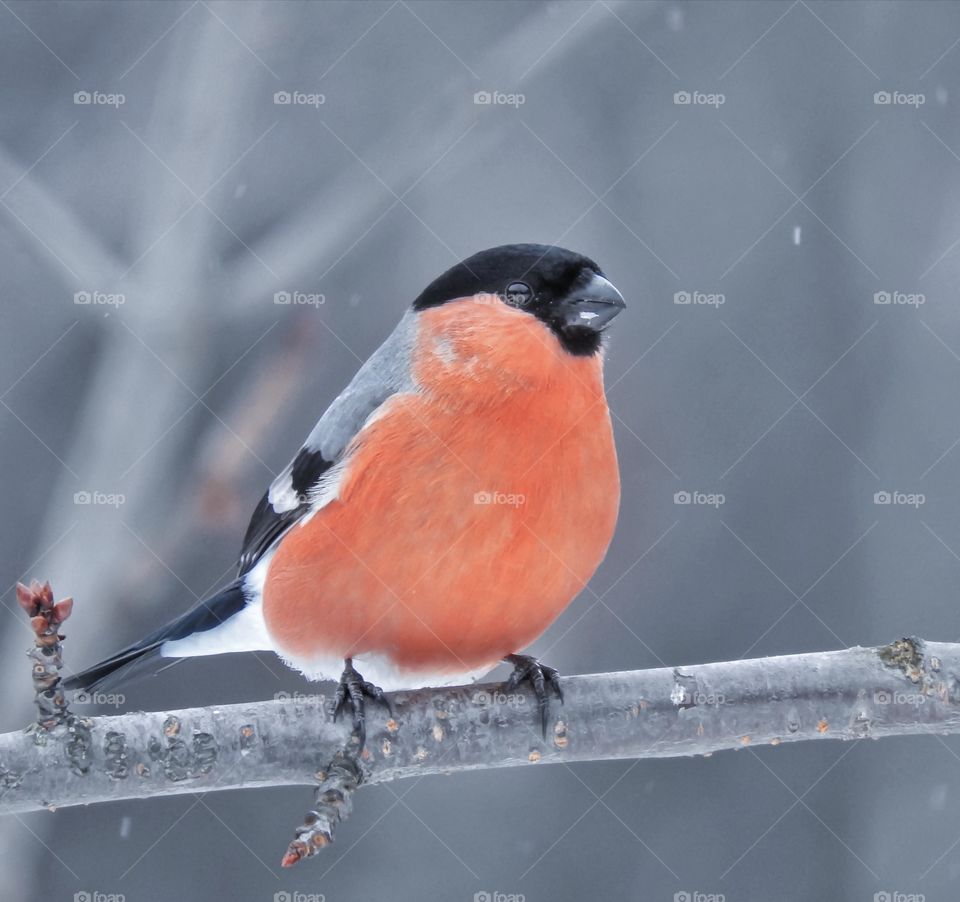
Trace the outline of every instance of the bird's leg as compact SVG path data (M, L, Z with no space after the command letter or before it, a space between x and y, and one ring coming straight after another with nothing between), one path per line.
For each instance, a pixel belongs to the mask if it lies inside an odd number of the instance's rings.
M353 666L352 658L345 658L345 670L341 675L335 698L333 717L335 722L341 711L349 704L352 712L353 730L352 734L357 740L361 753L365 745L365 699L369 698L383 703L387 708L391 717L395 717L392 703L379 687L363 679Z
M511 654L505 657L504 661L513 665L514 669L505 685L507 692L513 691L522 681L529 681L537 700L543 737L546 738L547 725L549 712L549 687L563 704L563 695L558 671L539 662L536 658L527 655Z

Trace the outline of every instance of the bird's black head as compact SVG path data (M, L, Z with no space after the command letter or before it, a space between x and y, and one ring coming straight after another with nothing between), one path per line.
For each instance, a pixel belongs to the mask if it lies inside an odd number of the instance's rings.
M516 244L501 246L479 252L451 268L431 283L413 303L416 311L439 306L449 301L479 294L498 295L503 303L525 311L538 318L551 329L568 352L575 355L591 355L600 348L602 330L625 305L620 293L603 275L598 265L587 257L559 247L535 244Z

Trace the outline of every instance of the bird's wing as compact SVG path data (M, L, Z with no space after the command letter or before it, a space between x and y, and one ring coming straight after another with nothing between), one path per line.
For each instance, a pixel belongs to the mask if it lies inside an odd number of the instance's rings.
M331 478L331 470L340 460L349 443L384 402L396 394L417 391L412 374L412 357L416 326L415 313L408 311L388 338L360 368L345 390L332 402L289 465L277 476L258 504L247 529L238 564L241 577L250 571L262 557L298 521L330 499L322 491L324 480Z

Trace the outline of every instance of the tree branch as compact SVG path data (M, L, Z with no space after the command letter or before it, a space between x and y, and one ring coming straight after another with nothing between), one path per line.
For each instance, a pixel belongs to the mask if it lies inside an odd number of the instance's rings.
M17 596L37 638L30 652L39 719L23 732L0 735L0 814L115 800L249 787L307 784L315 786L316 804L298 829L281 863L289 867L332 843L337 824L352 811L352 793L361 785L419 775L540 763L708 755L717 750L820 738L853 739L894 735L960 732L960 644L901 639L888 646L659 669L569 677L563 681L565 705L554 708L551 730L541 736L539 709L527 692L508 692L494 684L392 693L388 713L369 705L366 748L358 755L359 737L334 719L331 700L322 695L295 695L249 704L85 718L71 711L60 685L63 637L58 629L73 611L71 598L55 603L51 586L35 582L17 586ZM73 703L99 700L79 692Z
M529 764L702 755L725 749L816 739L852 739L898 735L960 733L960 644L901 639L889 646L563 678L565 705L553 709L554 718L546 740L539 733L536 703L527 692L505 695L493 684L393 693L396 721L375 705L368 706L368 744L360 763L343 764L349 744L349 726L333 722L327 697L316 695L218 707L73 719L47 730L0 735L0 814L115 800L249 787L320 784L318 810L310 814L284 860L288 864L313 853L332 839L334 824L350 810L350 795L359 782L376 783L418 775Z

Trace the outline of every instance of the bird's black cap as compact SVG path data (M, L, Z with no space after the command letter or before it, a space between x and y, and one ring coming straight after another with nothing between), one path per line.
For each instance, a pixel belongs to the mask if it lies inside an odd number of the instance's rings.
M501 246L481 251L457 264L430 283L414 302L414 310L422 310L441 305L449 301L484 293L499 295L504 302L529 312L548 325L569 353L580 355L593 354L599 349L603 327L624 307L623 298L613 285L608 282L597 264L588 257L560 247L536 244L515 244Z

